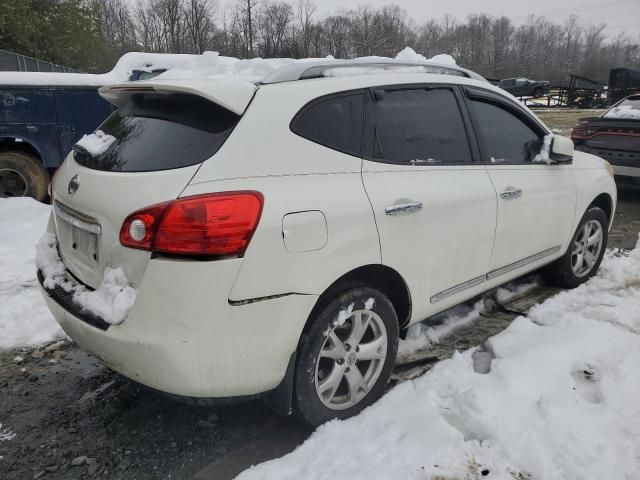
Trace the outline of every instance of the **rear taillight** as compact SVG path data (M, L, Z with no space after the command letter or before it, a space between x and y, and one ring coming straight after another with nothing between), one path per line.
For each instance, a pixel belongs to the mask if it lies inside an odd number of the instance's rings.
M587 135L587 126L583 124L578 124L580 125L575 126L572 131L571 134L571 139L574 140L581 140L586 139Z
M151 206L133 213L125 219L120 232L120 242L127 247L163 253L183 255L242 255L246 249L257 226L262 212L263 198L262 193L251 191L237 191L193 196Z

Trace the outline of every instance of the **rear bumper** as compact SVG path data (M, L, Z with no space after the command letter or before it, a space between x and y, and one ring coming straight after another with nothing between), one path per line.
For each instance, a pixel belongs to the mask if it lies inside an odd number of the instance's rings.
M126 320L121 325L112 325L105 329L92 325L54 293L41 287L48 306L63 329L75 342L114 370L136 381L161 391L188 397L222 398L254 395L273 390L284 378L291 355L296 349L303 326L318 296L313 295L292 295L236 306L229 305L228 298L241 261L236 259L211 262L197 262L154 259L149 264L137 293L136 301Z

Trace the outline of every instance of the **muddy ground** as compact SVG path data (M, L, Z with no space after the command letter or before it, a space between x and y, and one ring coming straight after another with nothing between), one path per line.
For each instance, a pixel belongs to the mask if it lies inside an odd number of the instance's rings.
M110 371L70 343L66 342L34 350L24 350L0 354L0 421L5 422L0 428L0 479L76 479L80 478L137 479L229 479L253 464L289 452L312 432L293 418L280 418L259 401L216 409L184 405L130 381ZM525 311L531 303L553 294L552 290L542 288L525 298L489 309L482 320L462 330L399 366L394 373L394 382L402 381L425 371L439 359L479 344L507 326L518 312ZM640 232L640 189L625 189L620 191L620 201L610 240L610 247L633 248ZM583 112L540 112L538 114L554 128L567 129Z

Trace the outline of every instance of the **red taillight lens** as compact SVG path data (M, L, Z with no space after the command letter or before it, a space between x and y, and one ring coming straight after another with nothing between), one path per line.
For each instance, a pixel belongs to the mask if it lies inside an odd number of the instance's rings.
M262 212L263 196L258 192L246 191L198 195L156 205L135 212L125 219L120 232L120 242L127 247L172 254L189 255L240 255L244 253L257 226Z
M575 126L572 131L571 134L571 139L574 140L581 140L586 138L587 136L587 129L586 125L582 125L578 124L580 125Z

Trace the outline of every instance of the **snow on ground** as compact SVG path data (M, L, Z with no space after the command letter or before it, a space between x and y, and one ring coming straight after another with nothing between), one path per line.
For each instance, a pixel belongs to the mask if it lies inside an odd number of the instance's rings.
M48 218L51 208L30 198L0 198L0 351L30 345L45 343L64 336L63 332L53 318L45 304L38 287L34 261L36 244L46 228Z
M0 442L7 441L11 440L15 438L16 434L6 427L5 426L4 428L2 423L0 423ZM2 458L0 455L0 459Z
M504 331L488 341L486 347L495 356L488 374L474 373L472 351L456 354L452 359L443 361L422 377L397 386L378 402L350 420L331 422L322 426L300 447L289 455L255 467L240 475L239 480L273 479L429 479L498 479L565 480L591 478L624 479L638 478L640 466L640 384L640 243L630 254L608 253L597 276L575 290L563 292L533 308L529 315L519 317Z
M296 59L287 58L267 59L258 58L244 59L222 56L217 52L205 52L201 55L185 54L170 54L130 52L122 56L111 71L103 74L54 73L36 72L0 72L0 84L9 85L83 85L99 86L127 82L134 70L149 72L160 70L168 70L157 77L159 79L179 79L199 77L224 78L231 78L257 82L278 68L296 63L333 60L333 57ZM443 65L456 65L455 60L450 55L440 54L428 60L407 46L395 58L402 61L428 62ZM360 57L355 61L378 60L390 60L386 57Z

